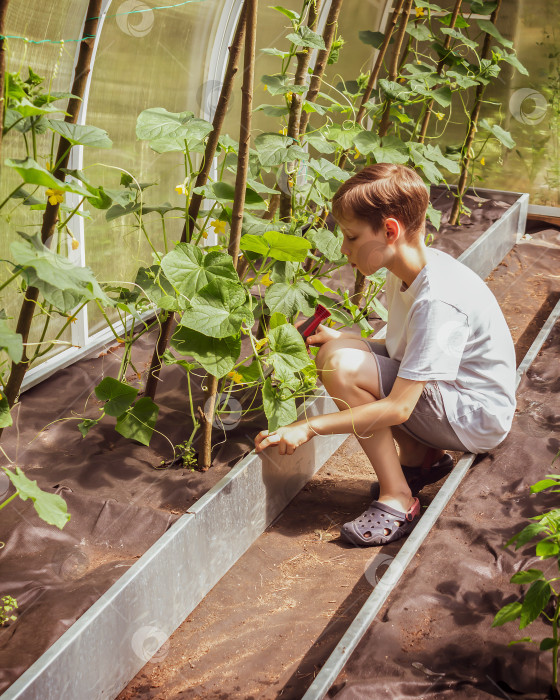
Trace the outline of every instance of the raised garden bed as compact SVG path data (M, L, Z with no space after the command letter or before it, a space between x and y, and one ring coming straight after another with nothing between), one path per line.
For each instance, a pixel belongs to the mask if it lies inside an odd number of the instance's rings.
M61 536L39 527L30 510L21 505L2 526L3 531L13 531L1 556L4 570L12 570L33 551L28 580L41 581L41 589L10 581L10 593L23 602L20 620L3 632L3 687L21 676L5 693L6 698L42 697L114 697L146 661L145 641L156 637L153 653L346 438L343 434L311 441L283 460L251 454L235 464L252 446L253 437L264 425L262 418L241 423L217 449L213 469L204 474L182 470L154 471L169 449L164 437L156 436L150 448L135 446L115 435L107 425L83 440L75 428L64 421L42 431L48 421L69 416L70 408L81 412L99 374L110 374L119 357L114 349L98 358L82 361L28 392L7 445L31 478L66 495L73 518ZM485 236L486 223L474 234L475 244L463 247L460 258L484 277L488 260L501 259L523 232L527 195L502 195L513 203ZM162 376L164 383L159 396L163 405L159 429L177 443L184 437L184 380L178 367L169 367ZM314 401L305 403L309 414L336 411L333 402L319 390ZM41 535L44 560L35 553L31 542ZM451 232L441 232L434 243L442 249ZM22 516L32 523L26 535L21 525ZM353 272L348 268L341 275L340 284ZM53 410L48 418L44 407L47 401ZM500 195L492 193L493 210ZM55 394L61 408L52 405ZM64 400L72 395L73 406ZM101 678L99 668L107 669Z

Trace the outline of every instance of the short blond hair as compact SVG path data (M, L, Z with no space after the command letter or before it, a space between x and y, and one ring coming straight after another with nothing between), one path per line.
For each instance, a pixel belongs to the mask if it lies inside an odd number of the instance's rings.
M427 207L429 203L429 194L426 186L420 176L412 169L401 164L379 163L364 168L341 185L334 196L332 203L332 213L336 219L359 219L369 224L376 232L382 228L387 218L396 218L405 228L407 239L412 239L420 232L424 232Z

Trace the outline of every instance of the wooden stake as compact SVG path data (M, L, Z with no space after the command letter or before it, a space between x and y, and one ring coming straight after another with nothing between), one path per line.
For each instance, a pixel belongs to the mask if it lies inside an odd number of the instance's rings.
M477 124L480 113L485 86L479 83L476 90L474 105L470 117L466 138L461 151L461 172L456 195L449 221L450 225L456 225L458 222L462 200L466 187L468 176L468 172L471 158L470 151L477 128ZM489 57L492 38L490 34L486 33L481 54L481 59L483 60ZM496 7L492 13L490 20L494 26L503 0L497 0Z
M206 184L214 158L233 88L234 79L238 69L239 56L245 33L246 21L246 3L243 4L235 34L229 50L229 55L223 83L213 120L213 131L209 134L204 155L203 166L196 179L195 187ZM160 331L152 357L144 394L155 400L161 368L161 358L167 348L173 326L174 314L170 312L163 316L160 327ZM190 242L204 195L194 194L190 201L187 218L182 231L181 242Z
M232 257L234 266L238 267L243 213L248 170L250 141L252 118L252 103L254 84L254 73L257 18L257 0L245 0L246 8L246 21L243 81L239 147L234 199L232 210L232 222L228 251ZM198 465L200 470L207 470L212 464L211 448L212 428L216 398L218 379L212 375L208 374L206 380L204 419L202 423L202 444L198 456Z

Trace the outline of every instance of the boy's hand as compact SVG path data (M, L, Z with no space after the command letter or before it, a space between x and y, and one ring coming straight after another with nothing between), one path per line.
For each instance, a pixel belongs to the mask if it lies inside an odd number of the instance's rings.
M255 437L255 452L258 453L272 445L278 445L280 455L292 455L296 448L310 440L315 434L310 427L305 423L295 422L290 425L278 428L274 431L263 430Z
M329 327L322 324L319 324L314 333L305 340L306 346L320 346L330 340L339 338L343 335L341 331ZM295 328L304 323L306 319L298 320L294 325Z

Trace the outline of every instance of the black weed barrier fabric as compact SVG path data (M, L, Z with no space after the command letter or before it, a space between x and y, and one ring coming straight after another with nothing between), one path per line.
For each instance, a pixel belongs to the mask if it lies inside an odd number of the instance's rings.
M539 652L536 645L524 643L508 646L509 641L528 636L538 640L552 636L551 625L542 617L520 632L517 621L495 628L491 627L495 613L505 604L516 601L527 587L509 583L511 576L522 568L541 567L551 577L555 568L554 560L540 561L530 545L515 552L513 548L502 548L506 541L528 523L527 519L559 504L557 494L530 494L530 486L547 474L558 471L559 463L551 464L560 446L560 321L519 386L517 410L511 433L494 451L477 459L387 603L356 649L327 696L339 700L357 700L389 698L393 700L460 698L521 698L533 700L546 698L552 677L552 652Z

